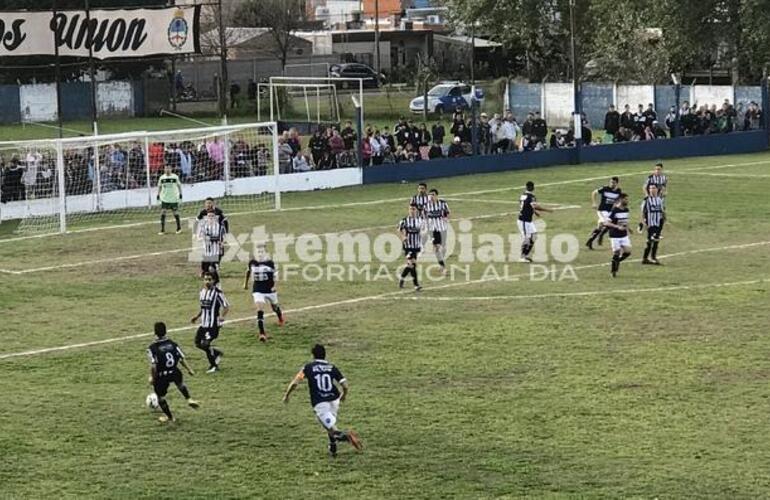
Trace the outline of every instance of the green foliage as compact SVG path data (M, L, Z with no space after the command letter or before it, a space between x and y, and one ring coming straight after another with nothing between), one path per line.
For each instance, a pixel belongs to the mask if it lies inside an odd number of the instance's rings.
M235 26L247 27L268 28L275 41L277 50L275 55L281 60L283 69L285 67L288 54L293 46L294 40L291 33L303 26L305 17L304 4L301 0L246 0L237 7L232 21Z
M576 0L576 36L578 51L578 66L585 77L649 83L665 80L670 72L702 71L715 67L734 71L739 77L739 83L756 83L770 61L770 10L767 0L662 0L654 2L636 2L629 0ZM467 31L472 21L478 25L477 32L504 44L513 63L512 74L537 81L546 77L552 80L569 78L570 48L569 0L443 0L450 9L451 20L457 29Z

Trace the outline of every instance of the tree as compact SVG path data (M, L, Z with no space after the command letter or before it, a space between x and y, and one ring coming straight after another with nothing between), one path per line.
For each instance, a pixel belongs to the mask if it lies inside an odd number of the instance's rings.
M295 40L292 33L303 27L305 23L305 17L304 2L300 0L247 0L237 8L234 21L236 26L267 28L272 36L276 44L276 55L281 61L282 70L285 70L286 62Z

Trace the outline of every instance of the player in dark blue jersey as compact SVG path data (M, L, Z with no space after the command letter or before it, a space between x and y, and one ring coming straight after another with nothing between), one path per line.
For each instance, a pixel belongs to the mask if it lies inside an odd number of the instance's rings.
M616 277L620 267L620 263L631 255L631 246L629 226L629 221L630 213L628 205L629 202L627 193L623 193L611 211L605 224L609 229L609 235L611 243L612 256L611 269L611 273L612 277Z
M259 341L266 342L268 337L264 327L264 307L266 303L270 304L271 308L277 317L279 326L283 326L285 322L285 317L280 307L276 290L277 269L275 264L268 256L263 248L259 248L255 257L249 261L247 268L244 285L244 289L248 291L250 281L253 301L257 309L257 324L259 331Z
M535 187L534 182L530 181L526 183L526 190L519 196L520 208L517 223L522 240L520 262L533 262L529 255L532 250L533 250L537 233L537 229L534 223L534 217L540 215L540 212L551 212L552 210L544 207L537 202L534 193Z
M341 431L336 428L337 415L340 403L345 401L349 388L346 380L338 368L326 360L326 352L323 345L317 344L311 349L314 359L305 365L296 375L289 385L283 397L283 402L288 403L291 394L302 380L307 380L310 394L310 400L318 421L327 430L329 441L329 451L332 456L336 456L338 442L349 442L356 450L361 451L363 446L357 433L352 430Z
M602 187L595 190L591 193L591 199L593 208L597 210L598 224L591 234L585 245L592 250L595 239L601 247L604 235L608 232L609 228L604 225L608 217L610 212L622 193L619 184L619 177L612 177L608 185Z
M164 414L158 418L162 422L175 421L165 398L170 384L174 383L187 402L189 406L195 409L199 408L199 403L191 398L189 391L183 380L183 375L179 369L179 365L183 366L191 376L195 374L186 362L184 354L179 346L173 341L167 338L167 331L165 323L159 321L153 326L157 339L147 348L147 353L150 364L150 371L149 382L158 398L159 406Z

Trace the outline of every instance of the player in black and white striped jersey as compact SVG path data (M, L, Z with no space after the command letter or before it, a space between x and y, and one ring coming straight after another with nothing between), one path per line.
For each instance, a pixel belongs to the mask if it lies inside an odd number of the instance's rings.
M411 197L410 204L414 204L416 207L418 216L423 217L424 215L424 208L429 200L429 196L427 192L427 184L423 182L418 184L417 193Z
M203 241L203 254L201 264L201 275L206 272L213 272L217 282L218 280L219 267L224 253L224 242L227 232L227 226L221 222L215 211L209 210L205 219L199 224L199 239Z
M218 371L221 357L223 352L212 347L212 343L218 338L221 326L229 310L229 303L221 289L216 286L215 275L211 272L206 272L203 276L204 285L199 294L200 310L191 320L194 325L200 318L200 325L196 333L195 346L205 352L210 365L207 372L212 373Z
M647 227L647 244L644 253L642 264L648 264L661 265L657 258L658 247L665 218L664 199L658 194L658 188L656 184L651 184L648 189L648 196L645 197L641 205L641 221L639 225L640 231Z
M419 283L416 267L417 259L422 249L422 233L425 227L425 219L419 216L416 204L410 204L409 207L408 215L401 220L398 225L399 234L401 238L406 260L405 267L402 271L398 286L403 289L405 280L411 274L416 292L422 289Z
M667 176L663 174L663 163L657 163L654 168L653 172L646 178L643 188L643 192L644 196L648 196L650 186L655 185L658 189L658 196L665 199L667 192L668 180Z
M446 236L449 226L448 219L450 215L450 210L448 204L443 199L439 199L437 189L430 189L428 201L424 208L424 215L428 231L432 236L432 241L435 255L443 273L446 273L446 267L444 259Z

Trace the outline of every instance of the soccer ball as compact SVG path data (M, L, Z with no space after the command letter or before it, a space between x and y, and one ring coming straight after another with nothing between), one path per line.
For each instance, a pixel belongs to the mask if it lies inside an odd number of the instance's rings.
M154 392L149 394L148 394L146 398L146 405L149 409L154 410L158 408L159 406L159 402L158 397Z

